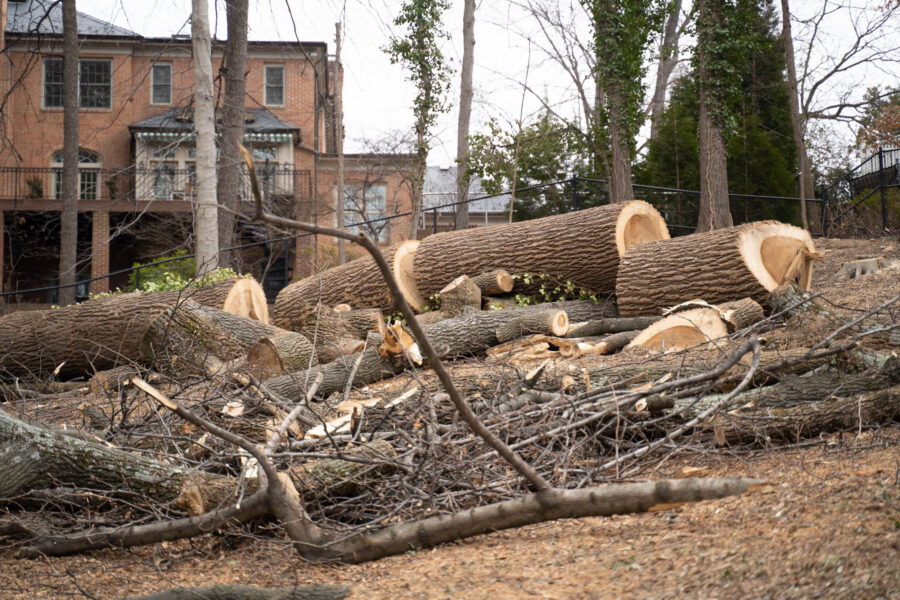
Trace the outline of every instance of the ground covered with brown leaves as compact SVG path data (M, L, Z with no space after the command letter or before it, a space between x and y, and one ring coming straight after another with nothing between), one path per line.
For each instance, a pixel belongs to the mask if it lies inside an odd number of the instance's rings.
M237 532L122 551L106 550L73 557L20 560L12 549L0 551L0 599L113 598L148 593L175 586L241 583L265 586L338 582L352 587L351 598L371 600L401 598L900 598L900 425L894 424L872 431L849 431L778 447L732 448L693 446L655 465L648 478L669 478L685 467L700 468L699 476L747 476L765 479L769 483L757 492L710 502L677 506L651 514L559 521L506 531L357 566L325 566L305 564L288 545ZM897 294L900 283L900 243L889 240L821 240L817 245L825 254L813 286L836 311L850 314L876 305ZM856 280L838 280L840 263L874 255L886 258L882 271ZM482 361L453 371L484 368Z

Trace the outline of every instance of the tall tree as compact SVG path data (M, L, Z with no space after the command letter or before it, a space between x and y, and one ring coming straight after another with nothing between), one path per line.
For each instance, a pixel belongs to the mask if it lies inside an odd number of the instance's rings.
M806 148L804 132L805 128L799 105L799 95L791 30L791 19L788 0L781 0L782 18L782 37L784 46L790 96L790 112L793 137L799 168L799 197L803 199L814 197L809 159ZM801 220L803 228L809 230L806 201L801 201Z
M734 70L724 51L727 44L726 9L726 0L699 0L697 54L699 93L700 204L697 231L707 231L727 227L733 224L729 206L727 164L723 128L728 126L728 99L730 84L729 70Z
M679 41L681 30L679 23L682 0L674 0L668 7L660 47L654 92L650 105L650 139L656 139L658 135L659 122L662 116L665 105L666 93L671 76L678 61Z
M242 140L245 129L245 77L247 54L248 16L248 0L229 0L226 4L227 28L227 38L224 55L224 70L225 90L222 111L221 146L221 159L217 187L217 198L222 208L218 211L219 237L219 247L225 248L235 246L235 219L234 215L238 208L242 189L241 178L243 161L238 147ZM222 256L220 260L232 262L231 257Z
M80 192L78 166L79 131L78 127L79 91L79 77L76 0L63 0L63 34L64 148L64 155L62 188L63 202L61 211L59 281L60 286L58 300L61 306L75 304L76 290L74 286L76 276L78 203Z
M215 125L211 52L211 40L208 16L208 6L206 0L192 0L192 14L191 18L194 73L194 111L193 120L196 133L196 156L197 202L195 215L196 259L198 275L218 267L218 226L216 194L216 183Z
M469 185L468 154L468 141L473 93L474 45L475 0L464 0L463 31L463 54L461 74L460 97L458 121L457 152L457 202L455 216L455 229L467 229L469 225L468 189Z
M335 198L336 206L336 221L338 228L343 228L345 220L344 213L344 205L346 201L344 187L343 119L342 104L342 76L341 53L342 43L340 23L335 23L335 36L336 46L333 77L334 93L334 111L335 125L334 140L338 161L338 180ZM346 258L345 239L338 238L338 264L345 264Z
M608 133L609 190L611 202L623 202L633 199L631 164L635 137L643 119L642 105L645 88L643 81L646 73L645 53L654 35L660 30L666 2L642 0L581 0L591 17L594 39L595 69L593 74L600 111L601 123Z
M393 64L400 64L408 70L407 79L413 82L417 91L413 106L416 138L416 155L412 180L413 219L411 225L410 238L415 239L422 205L422 197L428 153L430 148L430 133L439 114L447 110L446 101L450 70L439 46L440 40L448 37L441 25L441 16L450 4L447 0L405 0L393 22L404 31L400 36L391 36L387 50Z

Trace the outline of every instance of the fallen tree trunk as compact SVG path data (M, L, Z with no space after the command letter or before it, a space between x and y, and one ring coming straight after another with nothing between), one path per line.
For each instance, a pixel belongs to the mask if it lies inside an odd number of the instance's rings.
M346 303L354 308L383 308L392 306L393 302L389 290L374 260L367 256L326 270L321 273L290 284L278 293L275 304L274 324L291 330L298 314L305 314L307 306L321 303L330 306ZM416 290L411 274L414 257L419 241L409 240L383 250L384 256L400 286L404 296L411 305L422 307L423 300Z
M514 274L547 274L564 283L569 280L576 287L602 294L614 292L619 259L631 245L651 240L667 239L669 235L664 220L650 204L640 200L603 206L575 212L516 223L441 233L429 236L421 242L415 255L413 273L420 296L426 299L459 275L475 276L493 269L503 269ZM414 305L420 311L421 305Z
M155 319L175 304L189 299L206 306L229 307L234 310L247 307L245 300L249 289L260 286L251 278L236 278L212 284L206 287L172 291L118 294L52 310L16 312L0 319L0 371L15 376L36 378L52 372L59 366L59 377L77 376L108 369L138 360L143 336Z
M769 292L779 286L792 281L808 290L812 275L812 260L818 256L809 233L796 227L772 221L765 221L665 240L635 245L623 256L619 268L616 290L619 309L623 317L658 313L660 309L695 299L701 299L713 304L749 297L759 303L765 302Z
M220 584L204 587L181 587L138 597L131 597L123 600L280 600L339 600L347 597L350 592L350 586L334 585L318 585L298 586L279 588L262 588L236 584Z
M560 337L564 336L568 331L569 323L566 313L561 310L548 309L543 311L532 311L499 326L495 332L496 338L499 343L504 343L520 337L535 334L542 334Z
M514 280L508 271L499 269L477 275L471 278L481 291L482 296L493 296L511 293L514 287Z
M642 331L630 342L629 346L639 346L662 352L674 350L681 350L724 337L728 335L727 328L718 311L712 308L696 308L672 314L652 324Z
M600 336L600 335L645 329L654 323L662 319L662 316L643 316L641 317L619 318L596 319L571 326L568 333L563 337L574 338Z
M151 323L144 335L141 346L141 356L165 371L204 373L216 369L217 365L210 365L210 356L223 362L242 358L262 338L268 339L285 369L297 370L318 362L314 349L308 339L301 334L283 330L278 327L197 304L192 301L186 301L170 308Z

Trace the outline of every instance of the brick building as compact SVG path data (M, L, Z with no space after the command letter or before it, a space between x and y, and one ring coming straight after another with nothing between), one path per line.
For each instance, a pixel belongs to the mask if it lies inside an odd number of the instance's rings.
M190 241L195 177L192 109L193 76L190 37L149 38L79 12L79 275L79 279L99 276L182 245L192 251ZM4 226L0 254L2 290L25 289L56 282L63 136L62 83L62 5L48 0L0 0L0 99L0 209ZM245 143L253 154L268 203L283 214L334 225L336 175L333 66L325 42L250 42L247 53ZM411 155L348 155L346 163L346 224L410 211L408 177ZM332 241L304 238L256 246L239 252L238 267L268 281L274 290L288 278L306 273ZM388 228L372 224L370 231L386 242L401 239L410 226L394 221ZM243 222L239 241L246 244L270 238L271 233L258 224ZM90 290L95 293L126 282L125 276L91 282ZM213 41L213 69L221 66L224 43ZM217 82L219 98L225 84Z

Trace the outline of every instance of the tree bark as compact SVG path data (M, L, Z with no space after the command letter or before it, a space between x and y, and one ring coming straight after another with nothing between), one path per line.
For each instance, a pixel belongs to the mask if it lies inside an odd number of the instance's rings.
M475 0L464 0L463 27L463 54L461 72L460 97L458 120L457 143L457 190L455 216L455 230L464 230L469 228L469 217L468 192L469 184L468 161L468 141L473 93L474 46Z
M798 180L799 186L799 196L801 200L801 220L803 229L809 230L806 197L814 197L814 190L807 187L807 181L812 181L809 160L804 139L804 132L805 128L799 106L799 95L790 19L790 13L788 0L781 0L782 16L782 38L785 49L790 102L790 115L795 148L800 172Z
M514 285L514 281L511 276L507 271L501 269L483 273L470 278L480 288L482 296L489 295L509 294L513 289Z
M609 114L609 129L611 153L611 169L609 184L610 203L623 203L634 199L632 179L630 141L626 129L623 125L625 119L623 101L620 84L606 85L607 103Z
M650 140L656 139L659 134L659 126L665 107L666 92L669 80L678 60L679 30L679 22L682 0L675 0L671 5L670 11L667 16L661 45L653 97L651 101L650 132Z
M123 600L286 600L339 600L348 596L350 592L350 586L334 585L321 585L299 586L280 588L260 588L237 584L220 584L204 587L182 587L138 597L132 597Z
M625 332L644 329L663 318L660 316L637 316L639 317L621 318L612 318L595 320L591 320L580 324L576 327L571 327L569 331L564 337L569 338L575 338L597 336L613 333Z
M504 343L525 336L535 334L543 334L561 337L567 333L569 325L568 317L564 311L550 309L542 311L532 311L499 326L495 332L498 343Z
M452 317L457 315L466 309L480 310L481 306L481 291L474 281L467 276L463 275L454 280L439 292L440 306L440 310L448 317Z
M142 338L155 319L175 304L190 299L215 308L225 307L235 288L244 279L232 279L202 287L177 291L119 294L53 310L16 312L0 319L0 342L5 350L0 356L0 370L14 376L37 377L50 373L62 364L58 376L64 377L88 374L140 360Z
M321 303L327 305L348 304L356 308L382 308L392 306L393 302L388 286L384 281L374 260L370 257L362 257L291 284L284 288L277 296L275 306L274 324L287 329L292 329L300 314L306 314L306 306ZM407 241L385 249L384 254L408 301L413 300L420 307L422 302L418 297L411 275L413 257L419 242Z
M690 300L701 299L713 304L746 298L762 303L766 301L769 292L786 282L797 281L802 287L809 288L812 276L812 261L817 255L808 232L792 226L769 221L685 236L670 240L640 244L628 251L622 259L618 272L617 297L620 313L625 317L658 314L660 308L667 308Z
M217 268L219 247L218 232L218 214L216 194L215 124L213 98L213 80L211 60L211 41L208 17L208 8L205 0L192 0L192 14L191 18L194 77L194 111L193 120L196 133L196 151L197 206L195 217L197 273L202 274Z
M58 301L60 306L75 304L76 290L74 285L76 277L78 213L78 201L80 196L79 173L79 141L78 122L79 100L79 73L76 0L63 0L63 49L64 153L62 180L62 190L63 200L60 215L60 245L59 284Z
M227 27L227 40L225 45L224 64L225 93L222 110L221 145L221 164L219 170L217 186L217 196L219 203L226 209L218 212L218 240L220 248L229 248L235 245L235 223L234 212L238 211L243 187L241 173L243 161L238 146L242 141L245 128L245 80L247 53L248 15L248 0L230 0L226 5ZM236 265L235 257L222 256L220 261L223 265Z
M716 113L728 109L723 106L713 106L709 91L712 79L723 76L710 66L714 57L710 56L710 30L716 26L721 19L721 0L699 0L698 32L701 42L698 46L699 58L699 118L700 148L700 199L697 232L704 232L733 226L729 203L726 152L721 124L721 116Z
M620 256L632 245L640 242L669 238L668 231L662 218L652 206L640 200L603 206L566 214L528 221L432 235L421 241L415 255L413 272L420 297L427 298L460 275L475 276L490 270L500 268L517 275L546 273L564 282L571 281L575 286L601 294L613 291Z

